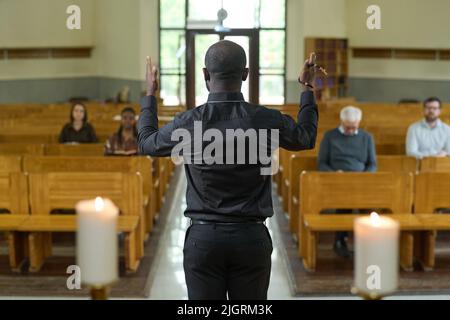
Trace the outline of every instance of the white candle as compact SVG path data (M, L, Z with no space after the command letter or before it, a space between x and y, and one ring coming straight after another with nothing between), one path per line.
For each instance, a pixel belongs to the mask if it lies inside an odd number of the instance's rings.
M398 284L399 260L399 225L397 221L385 216L379 216L377 213L373 213L369 216L363 217L356 219L354 228L355 234L355 287L359 293L376 296L384 296L392 293L396 291Z
M98 197L94 200L87 200L78 202L76 206L77 216L77 265L80 267L82 283L94 286L103 286L108 285L114 282L118 279L118 251L117 222L119 211L117 207L108 199L103 199Z

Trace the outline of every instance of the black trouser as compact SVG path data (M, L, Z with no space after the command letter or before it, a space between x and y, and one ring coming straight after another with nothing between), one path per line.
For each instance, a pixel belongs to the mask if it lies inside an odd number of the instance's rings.
M208 224L204 225L194 224L187 230L184 247L184 268L189 300L227 300L227 294L230 300L266 300L270 278L271 266L272 241L269 233L265 225L253 223L251 224Z
M348 236L348 232L346 231L339 231L335 233L335 241L341 241L341 242L345 241ZM352 212L352 210L350 209L337 209L335 213L338 214L347 214Z

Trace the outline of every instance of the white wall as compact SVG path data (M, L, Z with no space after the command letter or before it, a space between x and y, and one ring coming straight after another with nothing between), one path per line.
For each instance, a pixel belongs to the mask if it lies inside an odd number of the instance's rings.
M441 48L450 48L450 20L448 16L450 9L450 0L430 0L426 1L418 0L347 0L347 13L348 35L351 47L422 48L436 49ZM450 61L418 60L382 59L353 59L350 55L350 76L354 77L427 80L450 80ZM366 10L368 6L376 3L381 7L382 30L368 30L366 26L367 15Z
M0 48L35 47L78 46L92 46L94 43L94 23L93 19L94 11L94 1L90 0L2 0L0 3ZM66 12L67 7L73 4L79 5L82 9L82 29L74 31L66 29L66 20L68 16Z
M346 0L287 0L287 80L292 81L297 80L299 72L305 60L304 47L304 39L307 37L327 37L346 38Z
M346 15L346 0L304 0L304 11L302 17L305 37L330 37L343 38L347 36Z
M1 0L0 5L0 48L68 47L89 46L94 46L95 42L94 2L90 0ZM27 79L90 76L94 75L95 60L91 59L60 59L56 60L42 59L27 59L25 60L0 60L0 79ZM82 30L67 30L66 25L66 8L72 4L78 4L82 10Z
M446 0L375 0L347 0L347 13L348 35L351 40L351 46L391 47L402 48L450 48L450 20L448 16L450 9L450 1ZM372 31L368 30L366 26L366 21L368 16L366 12L367 7L372 4L377 4L381 7L382 26L382 30Z
M139 77L141 80L145 80L145 57L150 55L155 63L158 63L159 55L159 36L158 13L158 0L140 0L140 14L139 41L140 45L139 60Z
M97 61L97 66L96 75L114 78L137 79L139 72L139 64L138 60L139 46L139 0L127 0L126 4L121 0L96 0L96 22L97 26L96 41L96 48L94 53L94 57Z
M68 47L87 46L94 46L92 58L74 59L48 59L0 60L0 79L28 79L85 77L96 76L137 80L145 80L145 55L151 55L157 60L159 51L158 44L158 0L90 0L0 0L0 48ZM72 4L77 4L81 8L82 30L67 30L66 25L66 7Z

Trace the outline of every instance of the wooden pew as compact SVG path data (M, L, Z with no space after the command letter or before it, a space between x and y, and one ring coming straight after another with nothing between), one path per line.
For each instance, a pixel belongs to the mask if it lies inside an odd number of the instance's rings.
M450 172L450 158L446 157L441 158L439 157L428 157L422 159L420 165L420 171L423 172Z
M145 211L143 223L146 233L151 233L153 226L153 221L155 217L155 202L160 200L153 189L152 164L152 159L146 156L128 157L97 157L73 156L69 157L47 156L42 157L24 157L23 164L24 171L30 173L68 172L110 172L133 173L141 173L143 182L143 204Z
M29 214L28 201L28 189L27 178L22 172L22 158L19 156L0 156L0 208L8 211L8 213L0 214L0 231L7 231L9 260L12 271L19 271L26 257L25 242L22 236L17 231L19 226Z
M159 182L158 181L159 198L161 199L158 211L159 213L163 203L165 202L165 197L168 187L169 187L170 179L173 173L174 165L171 158L169 157L165 157L161 158L158 158L159 162L158 174Z
M45 155L50 156L93 156L100 157L104 155L105 145L100 143L95 144L45 144Z
M299 240L299 256L303 258L304 267L311 272L316 268L316 250L318 234L307 228L311 216L319 222L328 223L329 215L319 214L324 209L372 209L377 208L386 209L395 214L411 214L412 210L413 180L413 174L404 172L400 173L335 173L303 172L300 179L300 195ZM413 254L413 237L411 232L403 232L402 236L401 253L401 266L407 270L412 270ZM341 231L337 227L335 231Z
M288 198L290 225L290 230L294 235L296 237L298 230L298 224L299 186L300 174L304 171L317 171L317 157L313 156L304 157L306 156L292 155L290 161L289 183L290 187ZM416 173L418 164L416 158L404 156L377 156L378 172L409 172Z
M418 162L416 158L407 156L398 156L392 155L394 156L381 155L383 156L377 156L377 160L378 172L409 172L414 173L418 171Z
M309 156L307 157L299 155L293 155L290 159L289 185L290 185L288 197L289 208L288 209L290 230L295 239L297 237L298 229L299 204L300 200L299 198L300 176L302 172L307 171L317 171L317 156Z
M441 209L446 209L450 208L450 172L421 172L415 176L415 194L414 211L416 215L427 215L432 214L436 218L442 216L436 212ZM435 264L435 249L436 229L430 229L416 235L415 240L416 255L425 270L430 270L434 268ZM444 216L450 217L448 214L441 214Z
M434 245L429 248L423 245L431 245L427 242L424 243L416 240L425 240L417 238L417 234L422 235L428 235L430 230L437 231L446 231L450 230L450 215L422 214L394 214L390 217L398 222L402 233L402 247L400 251L400 261L409 261L406 266L408 270L412 270L412 265L408 265L412 262L411 247L405 240L404 234L415 234L414 252L419 258L430 257L429 253L434 251ZM354 222L358 215L343 214L345 215L328 215L326 221L319 215L308 215L305 220L305 228L308 235L307 238L310 240L309 245L313 245L316 240L317 234L321 232L352 231L354 226ZM315 260L315 256L310 259ZM427 270L431 269L425 266Z
M90 199L99 196L110 199L121 209L121 217L119 217L119 225L125 228L118 231L126 232L125 239L125 258L127 270L136 271L139 265L140 259L143 255L142 221L143 213L142 207L143 197L142 179L139 173L134 174L111 172L73 172L69 173L55 172L51 173L29 173L31 215L19 230L28 234L28 243L30 262L30 272L36 272L40 270L46 258L51 255L52 232L65 232L73 229L76 217L74 214L69 218L63 218L59 215L50 215L53 209L73 209L78 201L85 199ZM122 215L126 217L124 221Z
M44 145L42 144L37 144L17 143L0 143L0 154L3 155L43 155L44 153Z
M289 178L290 176L290 168L291 170L290 161L291 157L295 155L299 155L301 153L297 152L293 152L285 150L283 150L282 155L281 161L281 165L283 169L282 172L281 195L282 203L282 207L284 212L288 212L289 208L289 191L291 187Z

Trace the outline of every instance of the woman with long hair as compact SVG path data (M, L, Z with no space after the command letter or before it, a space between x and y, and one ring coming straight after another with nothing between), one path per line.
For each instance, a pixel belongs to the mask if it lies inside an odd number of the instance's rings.
M59 143L94 143L98 142L95 130L92 125L88 121L88 117L86 108L84 104L80 103L74 103L71 109L70 116L70 122L65 125L62 130L59 137Z
M105 155L121 155L130 156L138 154L137 131L136 124L136 114L133 108L127 107L122 110L121 115L121 124L117 132L112 135L107 141L105 147Z

